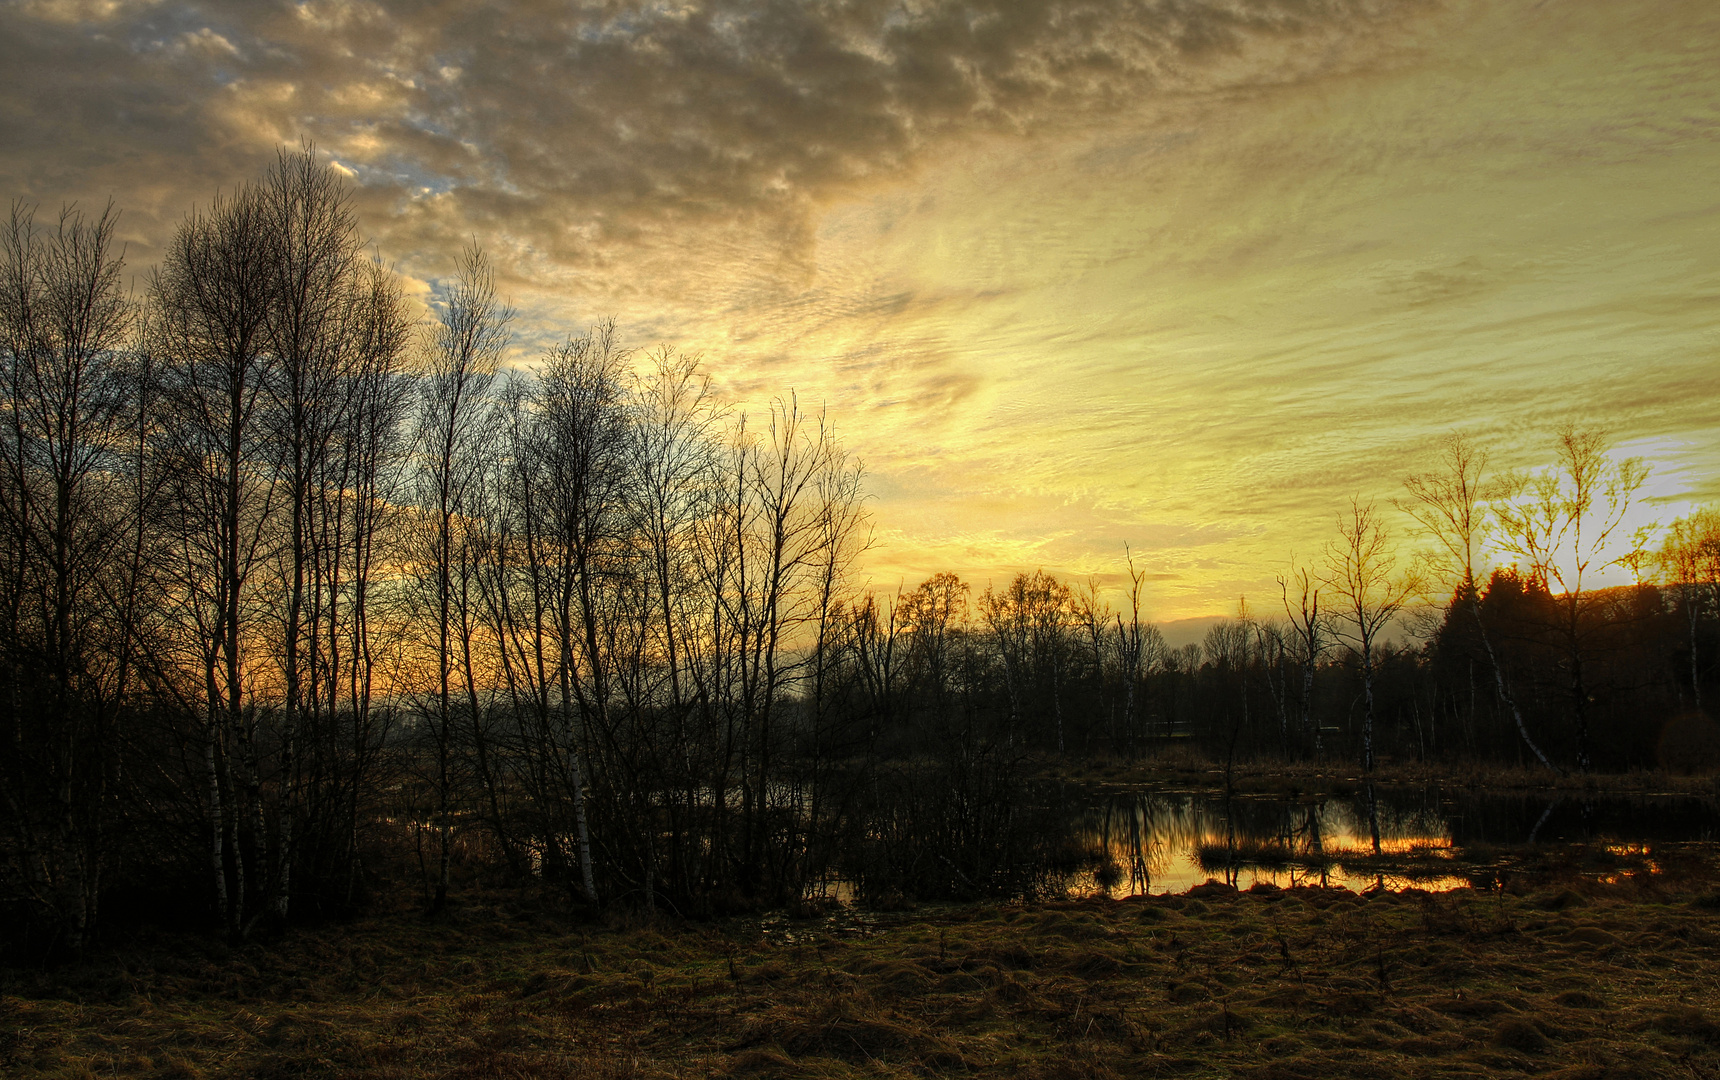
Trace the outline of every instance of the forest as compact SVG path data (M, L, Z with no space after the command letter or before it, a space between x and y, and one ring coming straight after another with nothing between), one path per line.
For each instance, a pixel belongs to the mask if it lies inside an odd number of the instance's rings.
M512 316L483 252L472 246L422 321L393 272L370 255L343 182L306 149L188 216L134 294L114 238L119 212L67 210L50 223L18 203L0 229L0 948L7 955L75 954L116 926L151 921L212 929L229 937L360 911L388 881L408 880L429 912L447 906L461 864L565 890L572 903L704 916L784 905L839 877L862 899L913 889L925 897L1007 894L1042 823L1029 783L1047 762L1141 761L1172 750L1216 761L1315 761L1367 775L1401 762L1487 762L1567 773L1720 767L1720 734L1704 713L1720 651L1720 513L1702 510L1653 530L1630 528L1647 468L1614 455L1604 433L1571 425L1549 435L1542 469L1492 470L1485 447L1453 434L1382 505L1359 498L1337 514L1327 551L1283 569L1278 596L1253 597L1196 643L1172 649L1146 615L1145 566L1119 551L1115 589L1036 572L981 586L949 571L889 592L867 587L861 569L871 527L862 472L823 413L785 396L751 415L718 400L697 360L666 347L633 351L613 324L580 331L527 363L510 364Z

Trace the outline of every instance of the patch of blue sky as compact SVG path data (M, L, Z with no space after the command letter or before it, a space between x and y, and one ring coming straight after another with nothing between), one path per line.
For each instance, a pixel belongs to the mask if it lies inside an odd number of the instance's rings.
M667 22L674 23L684 22L696 9L696 5L685 3L655 3L641 5L631 10L625 9L608 19L580 21L573 30L574 37L584 42L599 44L636 40L657 26Z
M444 118L459 115L463 112L457 104L458 99L451 94L445 102L440 101L432 102L441 107L434 111L415 109L408 110L401 118L403 123L421 132L453 140L461 140L463 134Z
M137 19L118 33L132 51L139 54L160 52L182 45L187 39L209 34L217 35L242 55L248 55L256 43L240 25L211 19L204 9L163 6L144 9Z
M450 176L439 176L399 155L376 167L381 175L394 175L398 184L420 187L420 194L427 196L440 194L470 181L471 174L482 174L486 188L508 195L519 196L525 193L509 177L506 155L497 147L478 145L469 133L451 121L462 112L450 96L449 107L436 111L411 109L400 118L402 124L424 134L458 144L469 153L469 168L463 180ZM416 177L427 177L420 184ZM356 170L352 163L343 163Z
M368 163L336 157L339 164L352 173L355 181L363 187L399 186L406 189L416 197L431 197L447 193L462 185L460 178L435 172L409 157L390 155L377 161Z

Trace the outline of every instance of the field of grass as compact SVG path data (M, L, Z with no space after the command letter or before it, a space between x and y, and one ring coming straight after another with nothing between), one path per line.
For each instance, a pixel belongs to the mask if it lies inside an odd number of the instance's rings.
M1620 874L1610 883L1580 876L1483 892L1355 894L1335 889L1235 891L1209 884L1184 897L927 908L883 916L839 910L800 920L781 916L705 924L624 916L578 925L527 894L473 891L437 922L404 908L348 925L303 929L237 949L189 934L144 938L71 967L0 972L0 1075L13 1078L180 1077L899 1077L933 1075L1050 1078L1160 1076L1285 1078L1533 1075L1567 1077L1720 1077L1720 912L1711 857L1686 851L1659 875Z

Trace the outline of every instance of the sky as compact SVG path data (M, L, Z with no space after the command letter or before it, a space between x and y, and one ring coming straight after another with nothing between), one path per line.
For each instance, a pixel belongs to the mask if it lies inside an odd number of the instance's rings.
M1545 464L1560 424L1599 428L1654 469L1632 523L1667 520L1720 496L1720 12L1710 0L1014 0L484 3L479 0L198 4L111 0L0 0L0 194L55 209L65 200L120 206L128 266L146 272L183 216L307 139L349 179L365 233L422 298L442 289L462 243L481 244L518 312L516 362L605 317L632 343L700 353L724 398L756 411L786 393L826 415L866 469L874 529L858 581L886 592L952 569L979 589L1034 569L1116 585L1128 550L1147 575L1146 614L1165 621L1275 607L1288 560L1316 563L1352 497L1376 501L1408 551L1416 541L1389 503L1447 432L1466 432L1503 468Z

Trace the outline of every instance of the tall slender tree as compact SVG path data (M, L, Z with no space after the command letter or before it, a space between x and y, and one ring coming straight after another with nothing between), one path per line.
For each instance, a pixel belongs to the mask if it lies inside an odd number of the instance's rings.
M1494 503L1500 546L1518 558L1530 581L1555 597L1558 616L1553 630L1564 656L1566 696L1579 769L1585 773L1593 767L1589 711L1591 688L1588 671L1596 622L1592 617L1591 585L1596 574L1630 556L1616 545L1631 505L1648 476L1648 468L1639 458L1612 459L1604 433L1568 425L1558 431L1555 444L1556 464L1537 473L1516 477L1511 493Z
M501 359L508 345L512 312L497 298L493 271L483 253L474 245L463 252L443 301L420 386L415 443L418 506L423 516L419 537L419 566L427 594L434 679L424 712L433 745L437 866L433 910L446 905L449 883L456 759L457 694L471 673L469 665L472 516L477 510L484 455L494 443L492 392Z
M1340 605L1341 616L1336 633L1356 652L1364 700L1364 721L1361 759L1364 770L1371 773L1375 765L1375 687L1380 644L1388 627L1415 593L1417 584L1413 576L1399 573L1389 531L1371 503L1352 498L1349 512L1338 519L1339 540L1327 550L1325 586Z
M125 475L137 465L125 455L133 401L142 396L129 346L135 311L118 284L122 261L112 242L117 216L111 207L92 218L69 206L52 229L38 228L29 209L16 203L0 229L0 696L0 783L21 877L35 902L53 914L64 947L76 953L96 922L112 815L113 781L120 767L122 710L131 687L135 622L124 617L136 584L137 562L126 558L139 508Z
M1477 574L1480 557L1495 523L1487 503L1505 497L1511 481L1493 482L1487 475L1488 454L1460 433L1453 433L1439 443L1435 469L1407 477L1405 485L1410 497L1396 505L1418 523L1435 545L1422 559L1431 572L1426 580L1441 581L1453 589L1451 604L1469 613L1493 674L1496 694L1512 714L1518 737L1544 766L1557 769L1531 735L1525 717L1504 667L1486 619Z

